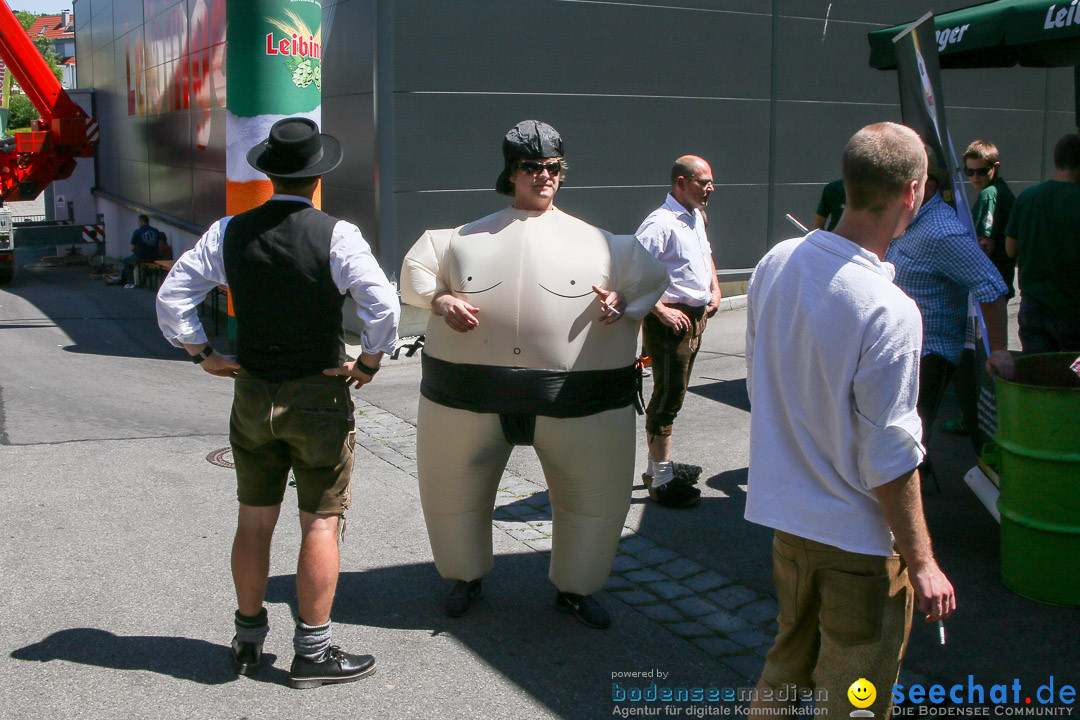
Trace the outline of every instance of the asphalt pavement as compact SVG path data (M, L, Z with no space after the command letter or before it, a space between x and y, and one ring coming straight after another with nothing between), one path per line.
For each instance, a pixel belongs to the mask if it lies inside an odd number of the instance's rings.
M675 458L705 467L702 504L686 511L657 507L638 480L611 582L599 598L615 621L610 631L594 631L553 610L554 589L546 577L550 540L550 510L540 466L530 448L515 449L499 491L493 529L497 559L482 601L463 619L443 617L439 602L449 587L432 565L415 479L415 423L420 371L417 357L388 361L374 382L356 392L358 441L354 486L334 615L335 643L377 656L379 672L357 683L300 692L288 689L298 525L290 511L283 513L274 546L267 602L271 625L267 666L256 678L236 678L227 659L234 601L227 561L235 519L234 480L227 460L230 381L207 376L161 338L154 319L152 292L104 286L83 268L22 269L13 285L0 288L0 486L9 500L1 506L0 718L598 718L645 705L613 701L613 693L637 687L744 688L755 680L775 627L768 530L742 520L747 475L749 420L743 353L744 312L735 308L711 320L674 440ZM902 682L1020 684L1030 694L1054 676L1055 686L1080 684L1080 610L1044 606L1016 596L1000 583L997 524L961 480L974 461L968 443L938 432L932 445L942 488L925 487L927 513L939 560L957 588L960 609L948 626L948 644L940 647L936 628L915 623ZM717 704L684 702L664 707L665 716L690 717ZM639 422L638 476L645 467L643 423Z

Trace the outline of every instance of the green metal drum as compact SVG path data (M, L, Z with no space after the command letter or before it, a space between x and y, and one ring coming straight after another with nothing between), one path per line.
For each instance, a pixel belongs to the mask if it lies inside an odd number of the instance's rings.
M1038 354L1017 358L1017 374L1011 382L997 378L996 389L998 427L995 439L1001 450L1001 491L997 506L1001 514L1001 569L1004 583L1020 595L1044 603L1068 606L1080 606L1080 378L1069 369L1078 352Z

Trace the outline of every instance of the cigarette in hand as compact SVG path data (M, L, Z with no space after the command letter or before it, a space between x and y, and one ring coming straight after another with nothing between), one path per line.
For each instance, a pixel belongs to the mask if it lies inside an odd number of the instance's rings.
M937 624L939 640L939 644L943 647L946 643L945 627L943 620L938 619Z

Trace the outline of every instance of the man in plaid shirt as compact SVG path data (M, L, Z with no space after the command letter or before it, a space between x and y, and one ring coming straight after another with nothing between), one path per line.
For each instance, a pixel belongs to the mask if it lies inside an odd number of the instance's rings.
M920 367L920 387L917 410L923 422L925 443L928 443L940 400L963 351L968 292L980 303L986 323L991 353L987 362L987 372L1011 379L1015 369L1014 362L1007 348L1007 287L999 272L958 218L953 207L943 200L937 189L949 177L932 150L928 150L929 166L924 203L905 232L891 243L884 259L896 268L895 283L916 302L923 319L923 343Z

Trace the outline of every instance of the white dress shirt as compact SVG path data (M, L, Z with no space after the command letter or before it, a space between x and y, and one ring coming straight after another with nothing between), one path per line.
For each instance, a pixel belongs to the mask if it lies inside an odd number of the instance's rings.
M922 330L920 310L893 282L893 266L847 239L819 229L803 238L785 241L772 249L756 266L748 291L746 342L747 383L752 407L748 493L745 516L750 521L853 552L891 557L894 540L873 489L914 469L925 456L916 408Z
M668 273L669 283L661 299L662 303L680 303L695 307L707 305L712 296L711 289L713 277L712 250L705 229L704 217L697 208L691 213L669 193L665 203L646 218L635 233L639 241L649 253L661 261Z
M356 304L356 312L364 327L361 337L364 351L370 353L393 352L398 335L400 305L395 291L372 254L369 246L356 226L345 221L338 221L333 230L329 255L331 276L341 294L350 292ZM195 245L178 259L157 294L157 310L159 326L166 339L175 346L205 343L207 339L197 312L198 306L214 287L227 284L222 249L224 231L231 217L226 217L214 223ZM311 205L311 199L275 193L270 200L303 202Z

